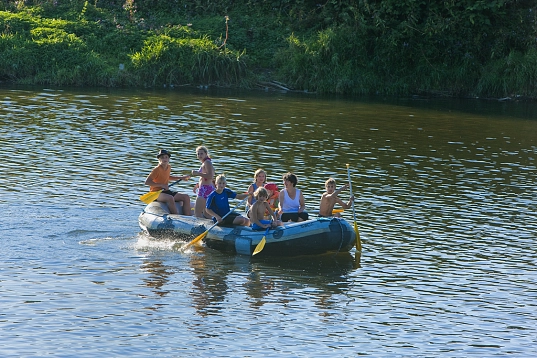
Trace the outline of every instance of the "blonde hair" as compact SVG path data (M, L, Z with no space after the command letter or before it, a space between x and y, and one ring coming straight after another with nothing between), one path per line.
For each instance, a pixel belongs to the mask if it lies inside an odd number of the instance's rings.
M266 181L266 177L267 177L266 173L263 169L259 168L261 169L256 170L254 174L254 182L258 181L257 180L258 175L262 173L265 174L265 179L264 184Z
M196 149L196 154L199 150L203 150L208 156L209 154L209 153L208 149L204 146L198 146Z
M258 187L254 193L254 197L257 201L260 195L261 196L268 198L268 194L267 190L263 187Z
M216 177L215 182L216 183L217 183L221 180L223 180L223 182L227 184L227 180L225 174L220 174Z
M335 187L336 183L335 179L331 178L330 177L327 181L326 179L325 186L327 186L329 184L333 184Z

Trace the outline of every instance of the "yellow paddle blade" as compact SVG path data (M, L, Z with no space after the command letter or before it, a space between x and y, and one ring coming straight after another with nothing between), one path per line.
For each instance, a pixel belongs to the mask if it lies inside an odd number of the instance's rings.
M254 251L252 254L253 257L255 255L262 251L265 245L266 241L264 236L260 242L259 242Z
M341 213L345 210L343 209L333 209L332 212L332 214Z
M140 196L139 199L144 202L144 203L149 204L158 198L159 194L163 191L161 190L159 191L153 192L149 192Z
M356 249L357 251L361 251L361 241L358 229L356 222L354 222L354 230L356 234Z
M196 243L204 238L206 238L205 237L209 231L210 230L206 230L206 231L199 235L191 241L186 244L183 248L185 249L190 246Z

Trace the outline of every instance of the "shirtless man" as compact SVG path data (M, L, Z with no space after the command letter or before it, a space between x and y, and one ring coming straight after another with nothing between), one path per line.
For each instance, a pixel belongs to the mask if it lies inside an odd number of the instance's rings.
M336 203L340 205L345 209L349 209L354 201L354 196L351 196L348 203L343 202L338 196L341 191L349 188L349 185L347 184L336 190L336 183L333 178L329 178L325 183L326 192L322 194L320 205L319 214L320 217L325 217L340 216L340 213L332 214L332 212Z

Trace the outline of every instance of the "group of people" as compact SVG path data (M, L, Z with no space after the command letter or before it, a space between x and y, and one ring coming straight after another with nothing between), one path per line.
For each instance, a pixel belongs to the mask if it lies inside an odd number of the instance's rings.
M266 183L267 175L263 169L258 169L254 174L254 181L249 187L246 193L237 193L226 187L227 183L225 175L221 174L215 177L215 170L207 148L199 145L196 149L196 155L201 164L200 168L192 170L190 175L180 176L171 175L170 159L171 155L168 151L161 149L157 155L158 164L146 178L145 184L149 186L151 192L161 191L156 200L167 204L171 214L179 214L175 202L182 204L182 215L191 216L191 204L189 195L170 190L169 182L173 180L188 180L192 177L200 177L194 188L196 199L194 206L194 216L202 218L211 218L221 226L237 225L250 226L255 230L263 230L280 226L287 222L299 222L308 220L309 216L305 209L305 200L301 191L297 187L298 179L296 175L290 172L283 175L284 190L279 191L276 183ZM354 200L352 194L348 202L341 200L337 195L343 190L349 189L348 183L336 190L336 181L330 177L325 183L325 190L320 199L319 216L323 217L340 216L332 213L334 207L337 203L344 209L350 208ZM246 217L230 210L229 199L247 200Z

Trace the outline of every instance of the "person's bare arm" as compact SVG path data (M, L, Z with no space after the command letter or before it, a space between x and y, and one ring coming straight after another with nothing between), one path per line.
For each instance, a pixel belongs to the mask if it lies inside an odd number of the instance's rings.
M205 208L205 212L211 217L214 217L217 221L219 224L222 220L222 218L218 215L211 209L209 208Z
M300 192L299 205L299 207L298 212L300 213L304 211L305 209L305 200L301 190Z
M270 216L272 217L274 222L278 221L277 220L276 214L272 209L269 203L267 202L264 203L265 209L265 211L268 211L269 215Z
M327 196L336 197L337 197L339 193L342 193L340 192L349 188L348 184L346 184L344 185L338 189L336 190L331 194L327 194Z
M170 175L169 178L171 180L180 180L178 179L184 180L188 180L190 179L190 175L178 176L174 176Z
M191 175L195 176L199 176L206 180L211 180L214 176L214 167L210 161L205 161L201 166L199 171L197 170L192 170Z
M149 174L145 181L145 185L151 186L154 187L160 187L164 190L168 190L168 184L166 183L157 183L153 181L151 174Z
M241 200L246 198L252 195L253 194L248 193L245 193L241 194L237 194L235 198Z

